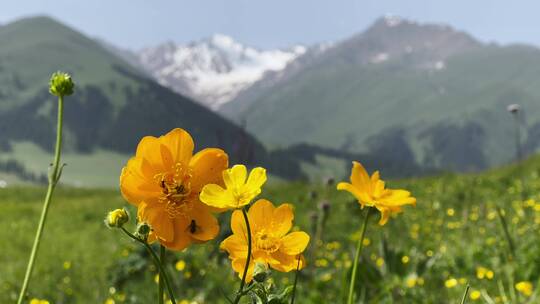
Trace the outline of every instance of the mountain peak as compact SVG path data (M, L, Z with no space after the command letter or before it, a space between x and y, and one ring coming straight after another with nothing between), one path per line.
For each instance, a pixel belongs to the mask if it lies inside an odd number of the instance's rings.
M241 44L228 35L220 34L215 34L207 38L184 45L176 44L167 44L143 50L139 55L141 64L163 85L171 88L177 92L190 96L211 108L216 109L233 98L241 91L260 79L269 71L281 71L289 62L306 52L306 48L302 46L298 46L285 50L278 49L270 50L262 50Z

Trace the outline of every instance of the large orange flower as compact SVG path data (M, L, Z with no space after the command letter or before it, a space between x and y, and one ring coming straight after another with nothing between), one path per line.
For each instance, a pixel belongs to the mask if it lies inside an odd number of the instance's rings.
M283 204L276 208L272 203L264 199L260 199L252 205L248 212L248 219L250 224L252 237L252 255L246 279L247 282L251 281L253 274L253 269L256 262L262 263L282 272L288 272L296 269L299 263L299 270L305 266L305 261L302 254L308 245L310 238L307 233L300 231L288 233L292 227L293 220L294 216L291 204ZM245 267L248 249L247 230L242 211L238 210L233 212L231 220L231 228L234 233L222 242L220 248L228 252L231 260L233 269L241 277Z
M138 216L140 221L145 221L153 228L149 236L149 241L157 240L169 249L182 250L192 243L204 242L215 238L219 230L218 222L211 212L216 210L203 204L199 200L200 191L208 183L223 185L222 173L228 166L228 155L220 149L212 148L204 149L193 155L194 145L193 139L185 130L177 128L158 138L150 136L144 137L138 145L135 157L131 158L123 169L120 179L121 193L127 201L138 207Z
M381 212L381 218L378 224L383 225L388 221L391 214L401 212L401 207L405 205L416 205L416 200L409 191L398 189L391 189L385 188L385 182L381 179L378 171L374 172L370 177L364 167L358 162L354 161L350 177L351 183L342 182L337 185L337 190L344 190L350 192L358 201L363 206L374 207Z

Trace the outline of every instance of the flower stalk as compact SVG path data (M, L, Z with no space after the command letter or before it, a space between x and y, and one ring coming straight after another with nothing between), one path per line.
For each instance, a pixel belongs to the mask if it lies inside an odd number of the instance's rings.
M41 214L29 259L26 269L25 275L18 299L17 303L22 304L25 298L41 241L48 214L49 208L55 188L61 176L63 167L60 163L62 143L63 113L64 103L64 96L71 95L73 92L74 85L69 74L57 72L52 75L49 88L50 93L58 97L57 127L56 132L56 136L55 153L52 168L49 174L47 192L45 197Z
M295 278L294 280L292 293L291 300L291 304L294 304L295 301L295 297L297 284L300 268L300 263L301 261L300 254L297 258L297 266L295 274Z
M363 241L364 239L368 221L371 211L371 207L367 207L367 211L361 230L361 235L358 241L354 260L349 287L348 297L347 304L352 304L354 296L354 289L356 278L358 263L361 253L363 246Z
M242 212L245 222L247 228L248 248L248 252L244 269L240 286L234 301L234 304L238 304L242 296L244 295L243 290L246 280L246 278L248 270L250 263L252 248L252 243L251 228L249 222L248 216L245 208L242 208Z
M162 279L161 271L159 271L158 290L158 302L159 304L163 304L164 302L164 279ZM160 245L160 269L164 267L165 263L165 247L162 245Z
M159 282L164 282L168 292L170 300L171 300L172 304L177 304L175 299L173 290L167 275L163 266L158 256L147 242L142 240L128 231L123 227L119 228L128 236L134 240L142 244L147 250L152 257L154 261L155 265L158 269L159 277ZM162 293L160 292L161 297L159 298L163 299Z

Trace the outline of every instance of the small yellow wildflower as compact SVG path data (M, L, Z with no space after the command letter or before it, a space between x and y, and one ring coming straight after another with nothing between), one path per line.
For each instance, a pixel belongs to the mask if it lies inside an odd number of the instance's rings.
M451 278L445 281L445 287L448 288L452 288L456 286L457 286L458 282L459 281L454 278Z
M533 292L533 286L531 282L527 281L521 281L515 285L516 290L517 290L521 293L526 296L531 296Z
M385 188L385 182L381 179L378 171L374 172L370 177L364 167L358 162L354 161L350 177L351 183L342 182L337 185L337 190L344 190L350 192L358 201L362 208L366 206L375 208L381 212L380 225L384 225L388 220L391 214L397 213L401 212L403 206L408 205L416 206L416 199L410 195L412 194L405 190L389 189Z
M115 304L115 303L114 299L110 298L109 298L105 300L104 304Z
M32 300L31 298L30 304L49 304L51 303L47 300L40 299L34 298Z
M363 244L363 246L368 246L372 243L371 242L369 238L364 238L362 242Z
M65 270L69 270L70 269L72 264L71 263L70 261L66 261L63 263L63 267Z
M186 264L184 260L179 260L175 265L176 270L181 271L183 271L185 268Z
M447 209L447 215L451 217L454 216L455 212L456 211L452 208L448 208L450 209Z
M477 290L472 290L469 296L470 299L474 301L480 299L481 295L481 292Z
M409 263L410 259L409 257L405 255L406 256L402 256L401 261L404 265L405 264Z
M248 204L257 196L261 193L261 188L267 179L265 169L260 167L254 168L248 176L246 167L243 165L234 165L231 169L227 169L222 172L225 188L222 187L216 184L208 184L204 186L199 197L202 202L209 206L222 209L227 208L240 208Z
M408 288L412 288L416 286L417 282L417 281L416 277L412 276L406 279L406 284Z
M384 264L384 259L380 257L378 259L377 257L376 264L378 267L382 267Z
M189 304L189 301L184 299L180 301L179 304Z

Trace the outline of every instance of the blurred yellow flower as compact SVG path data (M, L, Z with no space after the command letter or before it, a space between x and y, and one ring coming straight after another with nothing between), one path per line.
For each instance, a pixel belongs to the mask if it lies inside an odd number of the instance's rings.
M472 290L469 296L470 299L472 300L476 300L480 299L481 295L481 292L477 290Z
M156 240L168 248L175 250L183 250L192 243L201 243L215 238L219 230L218 222L211 212L216 211L199 201L199 193L206 184L223 184L221 172L228 167L228 156L224 151L214 148L207 148L193 155L194 145L193 139L185 130L177 128L158 138L150 136L144 137L138 145L135 157L131 158L123 169L120 179L121 193L127 201L138 207L138 220L147 222L152 228L148 241L152 242Z
M451 278L445 281L445 287L448 288L452 288L456 286L457 286L458 282L458 280L454 278Z
M257 196L261 193L261 187L266 181L266 169L259 167L253 169L248 176L246 167L243 165L235 165L230 169L224 170L222 173L226 189L217 184L209 184L204 187L200 195L200 200L210 206L218 208L240 208L248 204Z
M358 162L354 161L350 177L351 183L342 182L337 185L337 190L344 190L350 192L358 201L363 206L374 207L381 212L381 218L378 224L383 225L388 221L391 214L401 212L401 207L405 205L416 205L416 200L408 191L404 190L385 189L385 182L380 179L378 170L370 177L364 167Z
M522 282L518 282L515 286L516 290L517 290L521 293L526 296L531 296L533 292L533 286L531 282L527 281L520 281Z
M447 208L447 215L452 217L453 215L454 217L455 212L453 208L449 208L448 210Z
M494 275L493 271L484 267L479 266L479 267L476 268L476 275L478 279L482 279L486 278L491 280L494 276Z
M31 298L30 304L49 304L51 303L47 300L40 299L34 298L32 300Z
M252 205L248 212L248 218L250 223L252 239L252 255L248 269L246 281L251 281L253 273L253 269L256 262L266 264L276 270L283 272L288 272L296 269L298 264L298 259L300 259L300 270L305 266L305 261L302 254L308 245L310 238L307 233L300 231L290 232L294 217L292 206L288 204L283 204L276 208L272 203L266 200L260 199ZM232 261L232 267L241 277L245 267L248 247L247 240L247 230L242 211L236 210L232 213L231 224L231 228L234 233L221 243L220 248L229 253L229 257Z
M186 264L184 260L179 260L175 265L176 270L181 271L183 271L185 268Z
M110 298L109 298L105 300L104 304L115 304L115 303L114 299Z
M405 264L409 263L410 259L409 257L405 255L406 256L402 256L401 261L404 265Z

